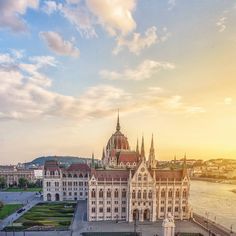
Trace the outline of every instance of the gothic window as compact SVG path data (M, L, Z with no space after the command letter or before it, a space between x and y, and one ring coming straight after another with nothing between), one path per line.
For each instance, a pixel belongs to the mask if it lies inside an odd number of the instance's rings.
M101 188L99 191L99 198L103 198L103 190Z
M114 209L114 213L115 211L117 214L118 210L118 207L115 207Z
M180 197L180 193L178 188L176 191L176 197L179 198Z
M103 213L103 208L101 206L99 209L99 213Z
M122 191L122 198L126 198L126 190L124 188Z
M149 199L153 198L152 197L152 191L150 189L148 196Z
M72 175L70 174L68 174L68 178L72 178Z
M80 172L79 177L79 178L83 178L83 176Z
M53 175L54 177L54 171L50 171L50 175Z
M116 198L118 198L119 193L118 195L118 189L115 189L114 196Z
M95 213L96 211L95 207L92 208L92 213Z
M67 175L63 174L63 177L66 178L66 176Z
M132 192L132 199L135 199L136 195L135 197L136 193L134 189Z
M172 197L172 190L171 188L168 192L168 196L169 198Z
M138 193L138 198L141 199L141 190L139 190Z
M163 212L164 212L164 207L161 207L160 211Z
M111 190L109 188L107 191L107 198L111 198Z
M145 189L143 192L143 198L146 199L147 197L147 193Z
M184 205L182 208L183 212L186 212L186 207Z
M122 207L122 212L125 213L126 212L126 208L124 207Z
M177 207L175 207L175 212L178 212L179 210L179 208Z
M77 178L77 174L74 174L73 177L76 178Z
M147 181L147 174L145 174L144 177L144 181Z
M183 191L183 197L186 198L187 196L187 192L185 188Z
M92 189L91 193L91 197L94 198L96 197L96 193L94 189Z
M87 178L88 176L87 172L84 177Z
M138 181L142 181L142 175L140 173L138 176Z
M107 212L110 213L111 212L111 208L109 207L107 207Z
M55 173L56 177L58 175L58 171L56 169Z
M167 211L168 209L168 212L171 212L172 209L170 208L172 207L168 207Z
M161 197L165 197L165 190L163 188L161 192Z

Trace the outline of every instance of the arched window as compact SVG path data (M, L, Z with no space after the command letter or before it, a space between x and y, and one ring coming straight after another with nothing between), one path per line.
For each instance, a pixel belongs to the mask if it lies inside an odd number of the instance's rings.
M176 197L179 198L180 197L180 193L178 188L176 191Z
M122 191L122 198L126 198L126 190L124 188Z
M91 198L96 198L96 193L94 189L92 189L91 194Z
M150 190L148 194L148 198L151 199L152 197L152 191Z
M111 198L111 190L109 188L107 191L107 198Z
M56 169L55 174L57 177L58 175L58 171Z
M101 188L99 191L99 198L103 198L103 190Z
M87 172L84 177L87 178L88 176Z
M72 176L69 172L68 177L68 178L72 178Z
M172 190L171 188L168 192L168 196L169 198L172 197L173 193L172 195Z
M138 181L142 181L142 175L140 173L138 176Z
M139 190L138 193L138 198L141 199L141 190Z
M187 196L187 192L185 188L183 191L183 197L186 198Z
M118 189L116 189L114 193L114 197L117 198L118 198L119 194L118 193Z
M132 192L132 199L135 199L136 195L136 193L134 189Z
M76 178L77 178L77 174L74 174L73 177Z
M163 188L161 192L161 197L165 197L165 190Z
M83 178L83 176L81 172L79 175L79 178Z
M146 199L147 197L147 191L145 189L143 192L143 199Z
M63 177L66 178L66 174L63 173Z
M144 181L147 181L147 174L145 174L144 177Z

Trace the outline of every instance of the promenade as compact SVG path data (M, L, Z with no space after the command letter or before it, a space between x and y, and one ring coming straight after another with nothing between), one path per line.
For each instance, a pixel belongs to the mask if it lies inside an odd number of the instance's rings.
M194 222L204 229L208 232L209 236L212 235L230 236L236 236L236 232L234 232L219 224L213 221L195 213L193 215L193 222Z

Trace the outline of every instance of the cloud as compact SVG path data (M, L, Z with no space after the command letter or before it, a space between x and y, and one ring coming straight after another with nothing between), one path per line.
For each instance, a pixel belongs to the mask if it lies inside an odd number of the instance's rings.
M86 88L78 97L72 96L67 96L51 90L52 80L40 71L46 66L51 66L55 67L58 63L51 56L37 56L28 58L25 56L23 61L15 60L13 54L9 54L10 60L6 60L0 63L0 121L19 120L27 120L44 119L50 117L55 117L65 119L85 120L88 119L105 117L112 114L116 108L120 107L125 112L132 112L144 109L158 110L168 112L176 112L190 114L201 113L205 110L199 106L193 106L186 103L180 95L174 95L167 91L159 87L144 88L142 92L125 91L124 89L116 87L110 85L102 84Z
M149 79L150 78L154 75L161 70L171 70L175 69L175 65L171 63L167 62L161 62L150 60L145 60L134 69L126 69L122 72L103 70L101 70L99 74L103 79L114 80L132 80L136 81Z
M40 35L46 43L49 48L50 49L57 54L65 56L79 57L80 53L79 50L72 42L64 40L60 34L56 32L50 31L48 32L40 32Z
M49 15L50 15L58 10L58 7L56 2L54 1L45 1L43 6L42 9L43 11Z
M226 24L227 18L228 17L224 16L220 18L219 19L216 23L217 28L218 26L218 31L221 32L223 32L226 28Z
M141 34L137 33L134 33L132 38L131 40L127 40L122 37L118 37L117 39L117 43L116 47L113 51L113 54L117 55L124 47L127 47L129 51L137 55L141 52L140 51L146 48L148 48L152 45L158 42L157 30L155 26L154 26L147 29L144 36L142 38Z
M3 28L8 28L15 32L23 32L27 30L27 26L25 21L24 21L22 17L30 7L32 9L37 9L39 4L39 0L20 0L22 1L16 0L18 1L12 0L1 0L0 3L0 27Z
M168 10L172 10L176 5L176 0L168 0L168 6L169 4Z
M97 17L98 21L99 24L103 26L106 31L111 35L113 36L118 35L126 35L131 32L136 28L136 23L134 19L133 18L132 14L135 9L136 5L136 0L115 0L111 1L107 0L100 1L94 0L86 0L86 3L90 11Z
M97 37L94 26L95 22L95 21L92 15L89 11L86 6L80 4L76 5L64 4L59 4L58 7L59 10L66 19L73 25L74 25L77 30L78 31L83 35L88 38L95 37Z
M226 97L224 100L224 104L227 105L231 105L233 100L231 97Z
M5 53L4 54L0 54L0 64L8 64L14 62L14 59L9 55L11 54Z
M164 42L170 37L170 33L168 32L167 28L164 27L161 32L159 37L157 34L157 29L155 26L151 26L153 27L148 28L144 34L144 36L143 36L139 33L133 33L132 38L126 39L126 38L122 36L118 36L116 40L117 41L117 45L116 46L113 50L113 54L115 54L116 55L126 47L127 47L129 51L137 55L139 55L142 49L148 48L155 44L160 42Z

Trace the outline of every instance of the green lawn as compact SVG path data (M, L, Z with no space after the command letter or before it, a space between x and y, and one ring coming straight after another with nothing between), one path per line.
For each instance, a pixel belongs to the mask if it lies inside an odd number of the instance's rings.
M4 207L0 209L0 219L3 219L10 215L16 211L23 206L21 205L23 204L7 204L3 206Z
M6 192L37 192L41 191L42 193L42 188L29 188L25 189L19 188L10 188L3 190Z
M13 224L13 226L7 227L6 230L19 230L24 230L30 228L34 226L46 227L50 227L53 229L68 229L71 223L74 214L74 210L76 206L76 203L68 202L59 202L61 203L55 202L57 203L40 203L35 206L29 211L27 212L16 221Z

